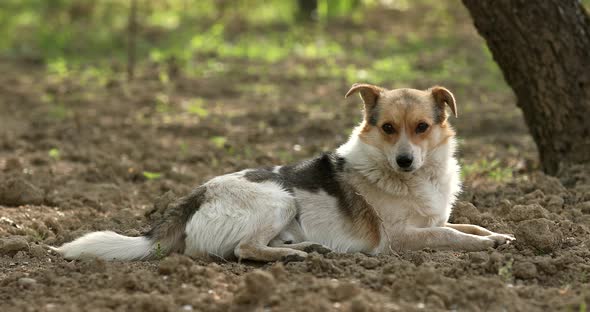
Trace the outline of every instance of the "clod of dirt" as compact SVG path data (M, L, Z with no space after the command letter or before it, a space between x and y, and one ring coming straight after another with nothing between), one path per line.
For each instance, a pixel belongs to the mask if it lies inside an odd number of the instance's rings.
M28 251L29 245L27 241L24 237L18 236L13 236L9 237L0 238L0 255L14 255L20 251Z
M485 263L489 261L489 255L486 253L488 252L473 252L469 254L469 258L471 263L475 263L476 264L481 263Z
M546 208L550 211L556 213L560 212L562 209L564 205L565 201L562 197L555 195L548 195L546 199Z
M367 257L360 262L360 265L367 269L373 269L379 266L380 265L380 261L375 258Z
M541 190L545 194L555 194L566 193L567 191L563 185L560 180L554 177L548 176L541 172L539 172L532 175L532 180L533 184L536 188Z
M516 205L512 208L508 217L511 221L519 222L525 220L543 218L547 218L548 211L538 204L532 204L530 205Z
M537 268L536 267L534 263L528 262L515 262L512 267L513 273L516 278L525 279L532 279L538 276Z
M515 234L517 242L521 242L545 253L552 252L560 247L563 239L563 235L556 224L548 219L541 218L537 219L527 220L520 223L517 228Z
M192 266L195 263L192 259L186 256L178 254L172 254L164 259L159 263L158 272L164 275L168 275L172 274L181 269Z
M288 273L283 264L279 262L277 262L271 266L270 271L275 278L276 279L280 281L282 281L286 280Z
M352 283L348 282L343 283L338 283L329 289L329 296L332 301L342 301L349 300L356 296L361 292L358 286Z
M23 277L18 279L18 285L23 288L31 288L35 286L37 282L35 279L26 277Z
M22 165L19 159L17 158L8 158L6 161L4 170L7 171L15 171L15 172L23 170L22 169Z
M244 276L244 283L235 298L235 303L246 304L258 304L263 302L273 293L276 288L275 286L276 282L272 274L268 272L260 270L254 270Z
M455 206L452 213L452 219L454 223L477 223L481 216L481 214L478 210L471 202L458 201Z
M42 258L46 256L47 254L46 250L41 246L36 244L30 246L29 252L33 257L38 258Z
M12 178L0 183L0 205L13 206L17 206L29 204L32 205L38 205L43 203L44 197L44 192L36 186L21 178Z

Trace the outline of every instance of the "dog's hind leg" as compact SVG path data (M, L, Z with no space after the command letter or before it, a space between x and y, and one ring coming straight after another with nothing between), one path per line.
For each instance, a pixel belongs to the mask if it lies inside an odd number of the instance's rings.
M286 243L282 241L277 241L273 240L268 246L282 248L287 248L304 251L308 253L312 252L316 252L320 254L325 254L331 252L331 249L323 245L313 242L307 241L295 243Z
M260 261L275 261L288 259L291 260L302 260L307 256L307 252L293 248L288 244L281 244L280 247L273 244L269 244L273 238L277 236L284 226L284 224L278 224L267 225L265 228L258 231L251 237L241 242L235 249L235 256L241 259L244 259Z
M272 247L263 245L253 241L240 244L236 247L235 254L239 259L246 259L250 260L272 262L270 261L288 260L292 261L295 260L300 261L308 257L306 252L289 248Z
M234 251L235 256L240 259L244 259L260 261L276 261L280 260L295 261L301 261L307 256L307 252L293 248L287 244L283 244L280 246L274 246L271 242L278 241L280 236L291 227L297 210L296 206L295 199L291 198L290 200L276 201L264 208L260 207L262 211L273 212L271 213L260 213L258 219L259 223L255 231L240 242L236 247Z

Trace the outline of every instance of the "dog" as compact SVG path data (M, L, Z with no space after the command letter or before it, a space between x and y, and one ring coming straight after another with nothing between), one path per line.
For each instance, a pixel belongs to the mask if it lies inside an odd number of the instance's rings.
M174 252L194 257L211 256L259 261L302 260L312 251L325 252L378 254L426 248L477 251L508 243L515 238L511 235L495 233L476 225L466 224L450 224L448 220L457 195L461 188L459 164L454 156L456 147L455 132L449 123L447 109L457 118L457 109L454 95L444 87L436 86L427 90L407 89L390 90L370 84L353 84L344 97L359 93L364 105L363 120L354 130L348 141L334 151L291 165L251 169L215 177L167 207L162 218L142 237L128 237L109 231L92 232L54 249L67 259L96 257L108 260L138 260L151 259Z

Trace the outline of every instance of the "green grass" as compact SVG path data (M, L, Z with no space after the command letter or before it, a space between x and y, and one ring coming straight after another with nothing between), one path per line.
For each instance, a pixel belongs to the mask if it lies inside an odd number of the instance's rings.
M391 7L409 12L414 5L428 8L428 13L414 29L385 37L371 28L358 29L358 26L370 21L372 8L377 2L365 0L319 1L318 23L305 23L298 20L298 9L296 0L248 1L235 1L223 7L213 0L205 0L194 3L181 0L156 0L140 3L137 49L139 63L153 62L163 64L173 59L179 63L184 74L196 77L225 76L235 70L255 76L265 76L275 63L289 63L289 69L282 74L297 79L345 79L347 83L366 81L381 84L405 86L423 81L453 81L456 87L470 87L474 82L496 91L505 88L501 75L485 45L481 44L463 49L455 49L463 44L454 33L455 22L452 4L430 0L411 1L398 1ZM111 70L111 62L125 64L127 51L127 21L130 4L126 1L94 1L58 0L46 3L36 0L4 0L0 7L0 55L19 58L26 57L39 59L46 64L48 74L58 81L74 76L103 84L121 74ZM339 26L337 31L329 27L330 22L344 19L348 25ZM172 79L163 69L158 76L164 86ZM202 116L205 112L197 108L193 112Z
M513 259L509 259L505 264L500 267L498 271L498 275L506 282L512 282L514 278L513 275L513 268L512 270L513 263Z
M59 160L60 158L60 150L56 148L53 148L49 150L48 154L51 158L55 160Z
M162 177L162 174L160 173L155 172L143 171L142 174L146 179L150 180L154 180L158 179Z
M504 183L510 181L513 177L512 169L502 165L499 160L489 160L484 158L472 163L463 164L461 173L463 178L470 179L476 177L483 177L499 183Z

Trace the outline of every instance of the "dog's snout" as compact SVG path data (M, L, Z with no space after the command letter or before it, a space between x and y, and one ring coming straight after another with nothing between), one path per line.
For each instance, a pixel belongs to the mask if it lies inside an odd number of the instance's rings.
M401 156L397 156L396 161L399 167L403 169L407 169L408 168L412 165L413 161L413 157L410 155L399 155Z

